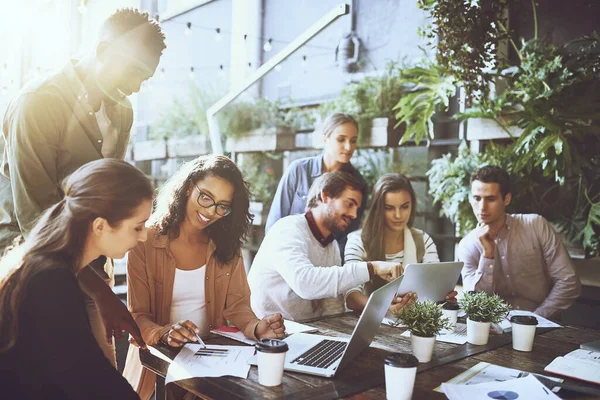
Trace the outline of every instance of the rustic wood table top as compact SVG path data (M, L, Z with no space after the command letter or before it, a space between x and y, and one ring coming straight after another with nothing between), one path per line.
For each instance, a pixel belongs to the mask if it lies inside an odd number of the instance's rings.
M272 388L259 385L257 367L251 367L248 379L230 377L212 378L195 378L177 382L179 386L203 398L226 399L321 399L348 398L357 400L368 399L385 399L383 358L391 352L411 352L410 338L400 336L404 329L382 325L370 348L364 351L349 365L332 378L325 378L299 373L285 372L282 385ZM535 373L544 373L543 368L555 358L578 348L581 343L600 339L600 332L591 329L568 326L560 329L538 329L532 353L512 350L510 333L502 335L491 334L487 345L477 346L469 344L459 345L436 341L432 362L419 365L413 395L413 399L445 399L444 394L433 391L439 385L482 361ZM321 318L305 323L318 328L321 335L349 337L359 317L354 313L346 313ZM147 352L140 352L142 364L157 374L157 400L163 396L164 380L168 366L167 362ZM214 336L205 341L210 344L237 345L241 343L222 337ZM562 390L558 396L565 398L590 399L596 398ZM172 360L178 351L167 346L154 346ZM565 381L582 386L595 387L579 381L566 379Z

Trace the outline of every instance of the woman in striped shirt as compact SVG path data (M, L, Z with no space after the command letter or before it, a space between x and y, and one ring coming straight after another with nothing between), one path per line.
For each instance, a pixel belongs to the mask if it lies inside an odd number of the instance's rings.
M352 262L381 260L397 262L406 265L413 263L428 263L439 262L436 246L432 239L426 232L413 228L416 212L416 195L408 178L401 174L391 173L382 176L375 185L372 195L372 203L368 213L362 230L351 233L348 237L345 253L345 263ZM349 290L345 295L347 308L357 311L362 311L372 291L383 285L386 282L377 277L361 286ZM414 302L416 298L416 293L408 293L403 296L395 298L389 310L397 311L405 305ZM448 293L447 300L451 300L456 296L456 292Z

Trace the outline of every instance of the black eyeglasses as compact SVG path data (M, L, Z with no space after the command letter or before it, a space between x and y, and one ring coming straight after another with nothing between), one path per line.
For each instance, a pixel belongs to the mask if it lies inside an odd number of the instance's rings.
M200 206L208 209L214 206L217 214L224 217L230 214L232 210L231 207L221 204L217 204L212 197L200 190L196 184L194 184L199 193L197 200L197 202Z

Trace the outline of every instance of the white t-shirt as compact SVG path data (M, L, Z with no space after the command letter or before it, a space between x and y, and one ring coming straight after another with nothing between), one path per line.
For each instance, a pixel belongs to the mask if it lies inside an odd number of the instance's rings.
M176 269L173 290L170 314L170 324L183 320L189 320L195 324L200 330L200 336L209 334L209 325L208 316L205 299L205 283L206 265L193 270L186 270Z
M338 243L334 241L324 246L314 237L304 214L285 217L277 221L269 231L263 241L250 269L248 280L251 291L251 307L259 318L279 312L286 320L301 320L345 311L343 295L347 290L369 280L368 266L365 262L347 264L342 267Z

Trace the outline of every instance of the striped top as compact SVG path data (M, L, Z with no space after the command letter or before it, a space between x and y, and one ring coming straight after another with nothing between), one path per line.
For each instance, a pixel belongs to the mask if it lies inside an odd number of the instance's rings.
M345 251L344 263L352 263L364 261L381 261L370 259L365 251L361 236L361 230L349 235ZM420 262L425 263L433 263L440 262L436 246L431 237L425 232L423 232L423 237L425 252L423 258ZM393 254L386 254L386 261L401 263L403 264L404 260L404 251ZM366 295L370 293L365 293L364 284L346 291L345 296L346 298L352 291L358 291Z

